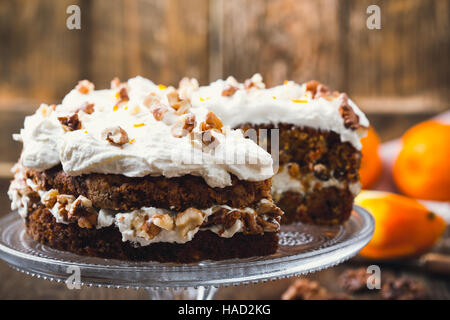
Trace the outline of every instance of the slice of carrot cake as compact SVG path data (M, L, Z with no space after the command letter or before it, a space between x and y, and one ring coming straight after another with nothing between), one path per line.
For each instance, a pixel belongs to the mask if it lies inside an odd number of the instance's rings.
M54 248L85 255L131 260L153 260L165 262L189 262L210 259L215 260L272 254L277 250L279 223L282 212L271 200L272 157L251 140L245 138L240 130L231 130L212 112L202 108L192 108L188 99L181 99L174 88L157 85L144 78L136 77L123 84L115 78L108 90L95 90L91 82L83 80L64 99L60 105L41 105L34 114L25 118L24 128L14 138L23 143L23 152L14 170L15 176L8 191L14 209L24 218L27 233L37 240Z
M272 180L272 195L277 204L285 213L281 221L287 223L298 221L319 224L337 224L346 221L351 214L354 197L360 192L359 174L361 139L366 133L369 123L362 111L344 93L332 92L324 85L316 81L300 84L287 80L283 85L267 88L258 73L243 83L239 83L232 77L214 82L207 86L198 87L196 80L183 79L178 90L182 96L189 97L193 106L210 110L219 116L226 125L245 130L249 138L259 139L259 144L267 147L274 157L276 174Z

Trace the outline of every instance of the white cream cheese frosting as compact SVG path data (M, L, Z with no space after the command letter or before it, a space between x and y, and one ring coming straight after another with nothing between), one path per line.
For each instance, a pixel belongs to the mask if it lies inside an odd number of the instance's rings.
M359 194L361 190L361 184L358 180L357 182L341 181L333 177L332 172L328 180L321 180L315 177L313 173L309 173L298 178L294 178L289 174L288 165L284 165L272 179L272 194L275 201L278 201L282 194L286 192L291 192L298 193L302 195L313 193L316 187L322 188L335 187L339 189L344 189L348 188L354 197Z
M226 125L233 127L247 123L255 124L280 123L288 123L328 131L333 131L339 134L342 142L350 142L357 150L361 149L360 139L366 134L366 129L369 125L369 120L350 98L348 102L359 118L360 129L354 130L345 127L344 120L339 112L339 99L313 98L306 90L306 84L298 84L292 81L288 81L281 85L266 89L260 74L255 74L251 79L254 85L250 89L245 89L245 85L236 81L232 76L224 80L218 80L207 86L200 87L188 90L193 107L204 107L216 113ZM222 92L228 85L238 89L230 96L223 96Z
M141 177L147 175L162 175L170 178L189 174L203 177L211 187L225 187L231 184L231 173L242 180L259 181L270 178L273 174L271 156L249 139L245 139L240 131L224 128L222 133L213 132L216 148L212 151L196 147L189 135L178 138L171 134L173 126L187 115L176 115L174 110L170 110L164 117L163 121L157 121L146 105L145 100L151 93L161 100L161 104L169 106L167 95L175 89L157 85L141 76L128 80L127 85L129 101L118 103L118 89L92 90L84 94L75 88L65 97L60 105L54 106L42 105L33 115L26 117L23 129L13 137L23 143L23 151L20 160L23 166L41 171L52 167L61 163L64 171L73 176L92 173L119 174L132 177ZM81 125L81 130L66 131L57 117L69 117L85 103L94 104L94 112L90 114L81 111L77 112ZM113 131L119 127L128 134L129 141L121 146L114 145L105 139L105 130ZM189 110L195 115L196 125L192 132L200 132L200 124L206 117L208 110L198 106ZM245 161L236 161L237 157Z

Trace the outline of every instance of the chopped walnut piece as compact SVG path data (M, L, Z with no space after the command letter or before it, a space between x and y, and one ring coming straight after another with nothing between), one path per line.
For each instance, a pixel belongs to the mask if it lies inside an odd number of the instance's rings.
M349 292L353 293L368 290L367 281L371 274L367 272L367 268L365 267L354 269L347 269L339 276L338 281L340 287Z
M238 210L234 210L228 211L230 210L225 210L227 211L225 215L224 216L224 221L222 222L224 229L228 229L232 227L236 222L237 220L241 218L241 212Z
M68 210L70 205L75 201L75 197L71 195L57 195L57 208L64 221L68 221Z
M234 94L238 89L238 88L233 86L229 84L226 84L223 88L222 92L222 96L224 96L229 97L234 95Z
M175 222L175 224L181 236L186 237L189 232L197 228L202 225L204 218L204 213L197 209L193 208L189 208L184 211L178 213Z
M129 138L128 135L125 130L123 130L120 126L116 126L116 127L107 128L102 132L102 136L109 142L113 145L116 146L121 146L129 142Z
M92 226L95 226L97 222L97 215L92 215L88 217L80 217L77 222L78 226L81 228L85 228L90 229L94 227Z
M146 97L143 102L143 103L146 107L151 108L155 106L160 104L160 99L156 96L157 95L153 92L146 96Z
M308 91L312 93L312 94L313 99L316 93L317 89L317 88L320 83L316 80L313 80L306 82L306 91Z
M97 225L98 214L92 207L92 201L80 195L72 204L67 216L68 220L72 222L77 222L79 227L84 228L92 228Z
M311 93L312 99L316 98L323 97L325 98L333 94L329 89L328 87L321 83L315 80L312 80L306 83L306 91L312 92Z
M279 229L279 224L275 222L272 222L265 220L259 216L257 216L256 219L257 223L263 228L263 231L272 232L278 231Z
M265 87L265 83L264 85L262 77L259 73L255 74L249 79L245 80L244 84L244 88L247 90L251 89L252 88L264 89Z
M313 168L314 176L320 180L325 181L329 180L330 178L330 176L328 168L323 164L317 163L319 164L314 164Z
M82 128L81 122L79 120L78 115L79 114L75 113L69 117L58 117L58 119L63 126L64 130L67 131L73 131L78 130Z
M181 100L179 104L179 108L176 110L175 114L180 115L186 114L189 110L191 108L191 104L189 100Z
M87 114L92 114L94 111L94 105L93 103L85 102L74 112L79 113L77 112L82 111L86 113Z
M167 98L170 105L170 106L176 110L178 110L179 109L181 100L178 94L178 92L174 91L172 91L167 94Z
M204 121L201 125L201 129L202 131L206 131L210 129L216 130L217 131L222 132L222 129L223 125L220 119L212 112L208 112L208 113L206 116L205 123Z
M252 79L246 79L244 83L244 88L248 90L249 89L253 87L254 85L254 83L250 80Z
M189 98L191 96L192 92L196 91L199 87L199 85L198 81L194 78L189 79L191 78L184 77L179 83L178 91L180 98L185 99Z
M184 130L185 128L188 132L192 132L196 125L195 116L194 114L190 113L185 118L185 125Z
M359 120L359 116L355 113L353 109L348 103L348 98L346 94L342 93L338 98L340 106L339 107L339 112L341 116L344 120L344 126L349 129L353 130L357 130L360 126Z
M180 138L185 136L189 134L195 127L196 123L194 114L189 113L188 115L179 120L172 126L171 131L172 135L177 138Z
M210 149L214 149L219 145L219 141L213 136L212 131L213 130L208 130L204 132L202 132L202 143Z
M118 77L114 77L111 81L110 85L111 89L116 89L120 87L121 83L119 78Z
M169 231L174 229L175 225L174 220L169 214L157 214L153 216L152 215L152 220L153 224L161 228Z
M149 239L153 239L155 237L160 233L162 229L158 226L151 222L145 222L142 226L142 231L144 231L147 235Z
M76 87L76 88L79 92L83 94L87 94L94 90L95 87L93 83L88 80L82 80L80 81L79 81Z
M331 93L328 87L322 84L319 84L317 87L316 92L314 96L314 98L326 97L330 95L331 95Z
M299 279L294 282L284 293L281 298L283 300L325 300L330 298L330 295L326 289L320 285L317 281L313 281L305 279Z
M289 163L288 165L287 163L287 168L288 172L291 177L295 178L299 177L300 173L300 168L298 164L296 163Z
M247 212L243 211L241 214L243 219L244 225L244 229L243 233L246 234L263 234L264 230L262 226L257 223L256 218L256 214L251 214Z
M41 199L42 203L47 207L49 208L53 208L57 201L57 197L59 194L58 190L54 189L50 189Z
M128 91L126 87L124 86L122 87L121 87L118 93L119 99L119 103L129 101Z
M258 215L264 215L269 216L269 217L278 219L283 213L280 208L277 207L274 202L266 199L264 199L260 201L256 210Z
M203 147L202 141L203 133L199 132L191 132L189 136L189 139L192 146L193 147L197 149L202 149Z
M155 120L160 121L163 119L165 113L168 112L168 108L162 105L157 105L152 108L151 111L155 119Z
M382 298L392 300L422 300L428 298L428 292L420 281L403 277L398 279L388 279L383 285L380 292Z
M219 207L206 219L202 225L202 227L206 227L214 225L223 225L224 230L232 227L239 218L240 220L241 214L239 210L231 210L221 207Z

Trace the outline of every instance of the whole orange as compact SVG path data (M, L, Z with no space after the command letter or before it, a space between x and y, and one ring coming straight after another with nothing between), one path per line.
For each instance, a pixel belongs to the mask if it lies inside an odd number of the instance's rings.
M402 142L402 148L394 164L393 173L393 177L396 184L400 191L407 195L415 198L442 201L450 201L450 125L441 123L434 121L425 121L411 128L403 135Z
M386 192L374 191L363 191L355 198L355 203L367 209L373 216L375 220L375 231L373 237L366 247L363 248L360 253L364 257L372 259L389 259L402 258L416 256L430 249L442 235L446 227L445 221L440 217L431 212L415 199L409 198L404 196Z
M371 187L376 183L380 176L382 171L382 164L380 156L378 151L380 143L380 140L375 130L371 126L368 131L367 136L361 139L362 147L362 153L361 166L359 171L360 175L360 180L363 188L367 189Z

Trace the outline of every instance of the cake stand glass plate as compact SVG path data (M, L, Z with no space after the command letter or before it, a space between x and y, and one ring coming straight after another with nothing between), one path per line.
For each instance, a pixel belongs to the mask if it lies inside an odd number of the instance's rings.
M336 265L356 255L371 239L374 229L374 221L370 214L360 207L355 206L350 218L345 224L338 226L316 226L300 224L282 225L280 235L279 249L276 253L268 256L218 261L204 261L196 263L186 264L147 262L134 262L83 256L56 250L35 241L26 234L22 220L17 213L13 212L0 219L0 257L13 268L33 276L64 283L74 272L74 266L80 273L80 285L120 288L143 288L148 290L153 298L198 298L205 299L212 298L217 287L224 285L246 284L300 275L316 271ZM188 290L184 288L195 288Z

